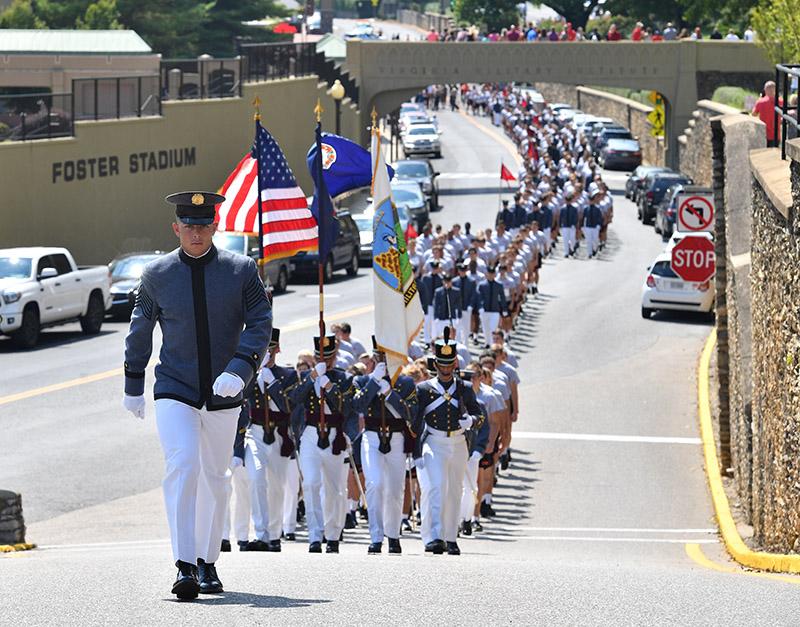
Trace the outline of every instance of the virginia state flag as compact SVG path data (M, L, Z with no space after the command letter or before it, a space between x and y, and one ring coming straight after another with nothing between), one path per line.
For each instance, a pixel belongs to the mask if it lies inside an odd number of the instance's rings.
M323 133L320 144L322 155L322 174L330 196L334 198L347 191L370 185L372 178L372 165L369 152L359 145L349 139L330 133ZM307 152L307 162L310 171L314 177L314 164L318 151L316 141ZM394 170L387 165L390 180L394 175Z
M374 217L373 222L373 268L375 335L378 348L386 353L387 369L394 382L402 367L408 363L407 353L410 344L417 335L423 324L423 312L407 251L405 237L392 199L388 173L380 145L380 135L376 128L372 136L372 189Z
M310 210L318 225L318 251L321 264L333 248L337 237L338 225L330 192L327 187L323 172L323 166L319 155L325 155L323 151L317 150L314 158L309 166L310 172L314 181L315 192ZM321 145L321 129L320 122L317 122L315 141L316 146Z

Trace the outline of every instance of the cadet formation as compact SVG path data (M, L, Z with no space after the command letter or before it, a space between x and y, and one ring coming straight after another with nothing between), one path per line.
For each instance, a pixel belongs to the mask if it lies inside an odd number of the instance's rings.
M427 225L407 245L424 313L424 327L409 348L407 364L393 382L374 338L365 345L355 337L349 323L336 324L288 363L281 353L280 329L272 325L272 308L252 260L215 249L211 241L217 195L193 191L167 197L176 207L173 228L181 247L151 264L142 276L125 348L125 408L143 418L145 368L151 356L153 328L159 323L164 337L155 382L156 421L167 465L163 486L177 576L171 591L181 600L224 591L215 565L221 551L281 552L283 542L307 541L309 553L338 553L353 528L366 525L370 536L366 554L400 554L418 531L426 553L460 555L459 538L481 533L496 514L491 497L502 472L512 463L512 437L520 406L518 361L510 346L528 300L537 298L544 259L556 256L593 258L603 249L613 212L612 201L584 139L570 125L560 124L547 108L535 110L522 93L487 85L460 88L461 103L486 100L486 107L467 107L477 115L491 115L517 145L522 159L513 198L503 201L493 225L476 231L471 224Z

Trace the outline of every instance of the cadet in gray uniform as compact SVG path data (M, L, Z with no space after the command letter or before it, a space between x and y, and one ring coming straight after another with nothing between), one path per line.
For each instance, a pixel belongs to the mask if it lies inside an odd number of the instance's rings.
M181 599L194 599L199 592L223 592L214 564L220 551L226 503L226 475L235 438L244 388L252 379L264 355L271 328L271 307L253 259L213 247L215 205L225 200L222 195L204 192L185 192L167 196L167 201L177 206L173 231L180 241L180 248L149 263L142 275L125 344L125 408L142 419L145 411L144 386L145 370L152 352L152 332L158 323L163 337L154 389L156 421L166 464L163 486L174 560L179 572L171 591Z

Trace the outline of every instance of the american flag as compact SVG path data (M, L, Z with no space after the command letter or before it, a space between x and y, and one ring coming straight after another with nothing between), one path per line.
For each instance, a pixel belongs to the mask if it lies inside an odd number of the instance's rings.
M268 131L256 121L256 139L251 153L245 156L229 176L220 191L227 199L217 207L220 231L258 233L258 191L260 186L262 202L263 257L267 260L291 256L300 251L316 250L318 242L317 223L309 209L305 194L300 188L278 144ZM261 166L261 181L259 186L258 164L260 160Z

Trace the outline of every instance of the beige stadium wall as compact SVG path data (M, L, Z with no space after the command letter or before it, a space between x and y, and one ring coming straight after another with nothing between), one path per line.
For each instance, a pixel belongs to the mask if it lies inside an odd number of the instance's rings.
M165 102L162 117L77 123L75 137L49 140L0 143L0 248L39 245L69 247L79 264L104 264L122 252L157 249L170 250L177 244L170 228L173 213L163 198L171 192L189 190L217 190L252 144L254 133L252 100L258 95L262 102L262 124L276 137L306 196L314 192L305 162L306 153L314 138L314 107L318 97L322 100L324 130L334 130L334 103L316 77L246 84L242 98ZM346 98L342 107L342 135L358 137L358 113ZM81 168L85 177L77 180Z

